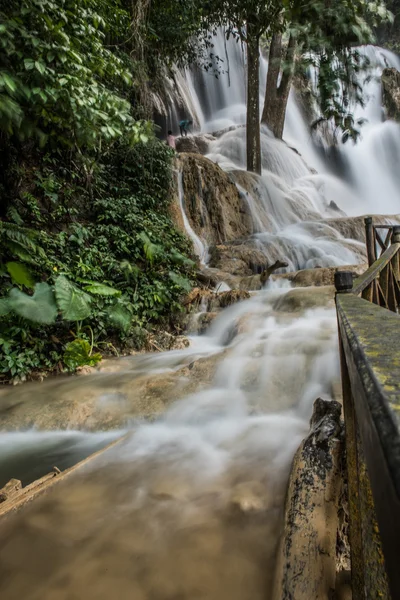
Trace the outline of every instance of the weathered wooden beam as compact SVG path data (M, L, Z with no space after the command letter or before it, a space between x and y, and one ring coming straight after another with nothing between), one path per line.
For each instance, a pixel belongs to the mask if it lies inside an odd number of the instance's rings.
M362 293L362 291L366 288L379 276L381 272L386 266L400 250L400 243L392 243L392 245L383 253L379 259L377 259L371 267L354 281L353 290L353 294L357 295Z
M398 254L393 258L392 263L393 270L395 279L398 283L400 280L400 253L396 253ZM393 228L393 232L391 241L392 245L400 243L400 226L396 226L394 227Z
M63 481L100 456L115 446L128 438L129 434L125 435L109 444L73 466L60 473L56 470L33 482L10 497L5 501L0 504L0 520L7 517L21 509L26 505L48 491L55 484Z
M340 440L341 424L340 420L341 408L339 401L319 399L315 402L310 433L302 443L294 458L287 495L284 530L278 554L273 595L273 600L327 600L334 592L336 585L336 550L338 519L338 500L342 482L341 464L342 444Z
M363 547L361 521L361 513L359 491L359 482L357 452L357 439L356 434L357 428L350 380L342 340L339 340L342 386L343 406L345 421L345 436L347 476L350 530L349 535L352 572L351 576L352 584L352 600L364 600L365 581Z
M370 267L376 260L376 251L374 231L373 222L372 217L366 217L364 220L366 236L366 240L368 263Z
M381 272L379 278L379 282L382 292L383 295L385 299L385 301L388 297L389 282L390 276L391 263L389 262L386 266Z
M370 302L374 301L373 300L373 294L374 282L371 282L362 292L362 298Z
M385 239L385 247L387 248L389 245L391 241L393 229L390 227L389 226L388 232Z
M354 402L354 410L359 429L362 450L371 487L384 556L385 568L389 582L392 600L400 598L400 571L398 564L400 553L400 356L399 336L400 332L400 319L399 315L376 306L351 294L337 294L336 299L339 327L352 395ZM381 578L376 581L376 589L368 590L368 598L385 598ZM378 563L380 559L379 548L375 545L370 551Z

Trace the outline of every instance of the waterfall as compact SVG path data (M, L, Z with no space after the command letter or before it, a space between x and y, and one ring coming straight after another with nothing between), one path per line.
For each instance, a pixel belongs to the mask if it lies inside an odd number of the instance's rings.
M360 78L367 104L355 108L355 119L366 119L358 144L338 142L337 152L347 169L347 175L343 179L336 176L329 158L321 153L312 136L292 90L289 98L283 140L276 140L265 126L261 131L262 163L262 177L243 173L246 160L246 133L243 127L246 119L246 80L245 51L232 39L224 41L224 33L221 29L215 39L215 54L220 57L219 67L222 74L217 78L211 73L195 69L187 75L188 87L195 98L192 104L206 106L199 119L203 132L212 132L232 128L211 144L208 157L225 170L231 172L247 199L252 214L257 243L270 260L280 251L291 269L356 263L365 258L361 243L343 239L330 226L315 228L306 223L347 215L354 216L368 213L395 214L400 212L400 171L398 167L400 156L400 126L393 122L384 120L381 104L380 75L385 66L400 67L400 61L393 53L370 46L360 50L370 59L371 70ZM268 64L262 57L260 69L260 98L262 107ZM262 230L260 225L267 222L271 225Z

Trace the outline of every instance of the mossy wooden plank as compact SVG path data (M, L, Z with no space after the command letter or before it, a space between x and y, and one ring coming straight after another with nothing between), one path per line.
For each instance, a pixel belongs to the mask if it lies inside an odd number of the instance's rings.
M352 294L338 294L336 299L340 334L348 376L347 386L354 404L356 421L359 427L361 439L357 454L357 463L361 460L361 473L368 473L374 502L369 501L365 483L361 485L359 469L354 473L349 471L349 477L358 477L358 493L360 497L360 514L363 533L363 553L368 545L368 561L364 555L365 566L376 560L377 569L382 558L378 544L374 543L370 525L374 519L374 504L381 537L386 571L388 575L392 599L400 597L400 572L398 568L398 558L400 554L400 347L400 316ZM367 597L388 598L384 577L374 572L372 579L376 582L375 594ZM365 459L360 457L360 447ZM346 435L351 435L348 429Z

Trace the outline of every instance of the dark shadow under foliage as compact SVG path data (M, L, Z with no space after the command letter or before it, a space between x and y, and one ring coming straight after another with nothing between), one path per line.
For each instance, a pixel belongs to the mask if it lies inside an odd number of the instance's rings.
M2 258L0 277L0 296L5 297L15 285L6 265L13 261L27 266L35 282L48 282L51 286L61 274L81 289L96 290L90 296L92 314L82 322L71 322L59 316L55 325L35 324L12 313L0 318L0 370L3 378L27 376L32 370L52 369L63 362L65 345L77 335L87 337L96 347L104 350L111 342L118 347L126 345L139 348L143 340L143 329L158 325L169 329L172 315L181 310L180 297L190 286L189 278L194 264L188 257L190 252L187 240L174 227L168 212L172 186L172 152L157 140L131 147L119 142L91 167L85 164L78 169L75 161L64 154L31 155L24 164L14 163L8 177L15 182L12 201L8 207L6 220L0 221L0 250ZM122 323L108 318L108 307L119 307L125 318ZM117 295L113 292L98 293L92 283L99 283L118 291ZM27 286L19 285L20 290L32 294Z

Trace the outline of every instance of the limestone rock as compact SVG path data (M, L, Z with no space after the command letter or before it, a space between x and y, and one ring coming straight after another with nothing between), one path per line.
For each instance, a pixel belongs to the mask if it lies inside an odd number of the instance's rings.
M185 211L189 221L195 232L210 245L245 237L253 232L252 222L246 205L231 177L218 166L207 158L196 154L184 153L179 156L178 167L182 173L182 180Z
M210 249L210 267L242 277L260 273L268 266L266 256L259 248L256 241L252 239L243 239L228 243L216 245ZM278 256L274 257L275 260L281 258Z
M203 312L210 311L215 312L216 310L225 308L240 301L248 299L250 296L249 292L244 290L232 290L221 292L215 292L208 289L194 288L186 297L183 302L185 306L203 310Z
M360 275L368 269L367 263L364 263L356 265L349 265L337 267L320 268L308 269L292 272L276 275L272 275L271 279L276 281L287 280L291 282L294 287L306 287L313 286L317 287L324 286L330 286L334 285L334 276L336 271L349 271L353 273L353 277Z
M400 122L400 72L393 68L385 68L382 73L382 94L383 104L386 110L387 116L389 119L393 119Z
M345 238L361 242L365 245L365 231L364 216L358 216L356 217L341 217L325 219L326 220L320 222L325 226L327 225L333 228ZM393 214L395 215L374 215L373 220L375 224L399 223L400 215Z
M302 311L317 307L334 307L334 302L335 288L332 286L325 286L321 287L299 288L292 289L284 295L278 298L274 305L274 310L281 312L288 312L290 313Z
M146 349L151 352L152 351L162 351L180 349L185 348L190 346L189 340L184 336L175 336L170 333L166 331L160 331L148 335L146 342Z
M196 320L194 333L203 334L206 332L217 317L219 313L217 312L207 312L200 314Z
M249 292L244 290L231 290L223 292L216 294L216 299L218 306L222 309L232 305L236 303L250 298Z
M192 153L204 155L207 154L210 143L216 139L213 135L207 134L201 135L193 135L183 136L176 139L176 148L179 153Z

